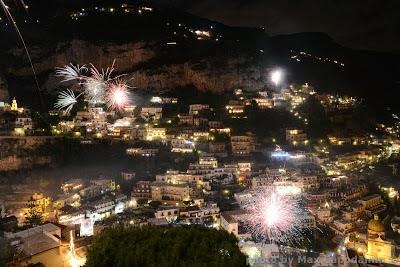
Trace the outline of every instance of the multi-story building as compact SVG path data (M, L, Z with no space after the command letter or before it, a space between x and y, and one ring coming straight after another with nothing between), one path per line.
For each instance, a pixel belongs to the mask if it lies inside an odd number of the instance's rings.
M210 165L215 168L219 167L218 166L218 161L215 157L211 156L208 156L203 155L199 156L199 164L204 165Z
M179 120L179 124L182 125L186 125L193 126L194 124L194 115L186 114L179 114L178 116Z
M151 182L149 181L138 181L134 187L131 193L131 198L134 199L151 199L151 194L152 196L151 189Z
M121 176L124 180L129 181L134 179L136 175L136 172L132 170L127 170L125 171L121 171Z
M237 117L242 115L244 113L245 109L245 105L238 101L231 100L227 106L225 107L229 115L233 117Z
M302 131L304 130L296 129L287 129L286 132L286 141L294 145L304 143L307 141L307 134Z
M266 109L273 108L274 106L274 100L270 98L255 98L254 100L257 104L260 109Z
M362 205L365 210L375 207L383 203L383 201L380 195L376 194L372 194L364 197L358 200L358 202Z
M255 151L255 142L254 137L245 135L241 136L231 136L231 143L232 153L235 155L244 156L249 155L253 152Z
M142 119L147 120L145 121L154 120L158 120L162 118L162 107L142 107L140 115Z
M229 233L233 233L236 237L240 239L244 239L250 237L251 235L244 230L244 223L245 219L248 215L248 211L244 210L235 210L231 211L228 211L222 212L220 217L220 221L222 228L226 230Z
M156 128L150 127L146 129L146 140L150 141L157 140L165 140L166 138L166 129L164 128Z
M199 175L187 173L181 173L178 171L169 170L163 175L156 175L156 181L159 182L173 184L189 184L200 185L204 182L202 181L204 180L202 175Z
M193 189L187 185L179 185L181 184L174 185L166 183L153 182L151 185L151 195L152 200L165 202L169 201L178 203L184 201L190 200L192 195L193 195Z
M176 139L172 139L171 142L171 152L190 153L192 153L193 152L195 148L195 144L192 141L183 139L182 138L178 139L180 138Z
M205 110L209 110L209 108L210 108L208 104L191 104L193 105L189 105L189 114L194 115L198 115L201 111Z
M223 142L209 142L209 152L211 153L218 154L222 153L226 153L226 144Z

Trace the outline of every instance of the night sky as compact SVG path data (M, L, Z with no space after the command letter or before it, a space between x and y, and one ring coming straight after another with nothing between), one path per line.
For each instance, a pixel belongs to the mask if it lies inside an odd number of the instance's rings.
M315 31L327 33L339 43L354 48L400 53L400 0L153 0L158 4L171 7L175 7L196 15L221 22L233 26L264 26L271 35Z

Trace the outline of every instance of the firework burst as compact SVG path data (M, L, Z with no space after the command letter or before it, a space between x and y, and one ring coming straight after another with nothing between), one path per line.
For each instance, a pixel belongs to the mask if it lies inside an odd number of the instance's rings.
M80 94L76 96L75 95L73 91L69 89L65 90L67 91L62 91L59 95L57 101L54 106L56 108L60 110L64 108L67 113L71 113L70 112L73 107L77 102L77 100L81 94Z
M257 192L254 198L254 202L250 204L246 208L249 212L245 223L250 231L255 237L274 242L284 242L302 239L302 220L305 211L300 206L300 201L297 196L284 194L281 194L271 187Z
M106 98L106 103L108 108L112 110L118 110L122 109L130 103L130 95L128 90L128 86L123 82L119 80L116 81L112 83L111 83L107 91Z
M71 62L70 64L63 67L57 68L56 69L55 73L57 74L55 75L63 78L62 82L64 82L76 80L83 80L87 79L87 77L83 75L88 69L83 64L82 66L78 65L73 65Z
M70 64L60 68L56 68L55 75L62 78L62 82L74 81L81 86L80 94L76 97L73 91L69 89L61 93L60 94L55 106L60 109L65 109L69 112L75 103L77 98L83 93L85 100L90 104L96 104L105 103L110 110L120 110L130 103L128 85L119 78L125 75L125 74L117 76L113 75L115 62L115 59L111 65L105 69L101 68L101 69L96 68L92 63L89 67Z
M99 102L103 102L103 101L107 87L107 85L103 80L99 80L94 78L89 78L85 80L84 86L85 90L85 94L87 98L90 102L96 103Z

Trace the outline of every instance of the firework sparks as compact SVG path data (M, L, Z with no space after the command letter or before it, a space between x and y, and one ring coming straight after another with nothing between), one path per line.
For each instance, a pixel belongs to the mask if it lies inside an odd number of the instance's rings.
M84 84L85 90L85 94L87 98L89 101L94 103L103 101L107 85L103 80L99 80L94 78L87 78Z
M69 263L71 267L79 267L84 265L86 261L86 260L79 257L76 254L75 248L73 234L71 229L70 234L69 249L68 253Z
M55 106L60 109L64 109L68 112L71 110L77 99L81 94L85 94L85 101L91 104L105 103L109 109L116 110L120 110L130 103L128 87L126 83L119 78L125 75L113 76L115 60L114 60L112 65L104 69L98 69L91 63L89 67L70 64L60 68L56 68L56 75L63 78L62 82L74 81L81 85L84 91L76 97L72 90L65 91L60 94Z
M75 95L73 91L69 89L67 89L67 90L60 93L58 97L58 99L54 106L58 109L61 110L61 109L65 109L66 112L69 113L77 101L77 100L81 94L80 94L76 96Z
M125 82L119 81L117 81L112 83L109 87L106 97L106 103L109 109L113 109L116 110L124 108L124 107L130 103L128 87Z
M249 229L256 237L266 239L272 242L284 242L290 240L302 239L302 235L301 231L302 227L302 219L304 211L299 204L299 199L293 195L281 194L273 189L269 188L256 193L255 199L255 203L253 203L246 208L250 213L247 217L246 223Z
M85 79L87 78L82 74L88 70L85 66L85 65L80 66L78 65L73 65L71 62L70 64L60 68L56 68L56 76L62 77L63 78L62 82L66 82L68 81Z

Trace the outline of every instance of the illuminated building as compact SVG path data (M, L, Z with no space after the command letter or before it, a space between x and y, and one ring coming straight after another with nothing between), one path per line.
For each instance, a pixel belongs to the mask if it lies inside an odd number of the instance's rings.
M229 136L231 131L231 129L230 128L226 128L222 127L224 128L210 128L210 132L215 132L219 134L225 134Z
M219 154L226 154L226 144L223 142L210 142L208 143L209 151L210 153Z
M182 125L186 125L193 126L194 124L194 117L193 115L179 114L178 116L179 120L179 124Z
M22 113L25 111L29 112L23 108L18 108L17 99L16 101L15 96L12 101L10 110L15 112Z
M248 155L255 151L255 142L254 137L245 135L243 136L231 136L231 143L232 153L235 155L239 155L243 156Z
M286 132L286 141L292 144L300 144L304 143L307 139L307 134L302 131L303 130L295 129L287 129Z
M202 111L207 110L211 109L210 108L208 104L191 104L193 105L189 105L189 114L192 115L197 115Z
M164 128L158 128L150 127L146 129L146 140L150 141L157 140L165 140L166 138L166 129Z
M136 175L136 172L135 172L131 170L127 170L125 171L121 171L121 176L124 180L129 181L134 179Z
M218 166L218 161L215 157L211 156L200 156L199 159L199 164L206 165L210 165L215 168L219 167Z
M209 121L208 124L209 128L221 128L223 127L223 123L220 121Z
M134 187L131 193L131 198L136 200L139 199L151 199L151 182L147 181L138 181Z
M68 193L76 191L83 187L83 181L80 179L72 179L62 184L61 189L62 189L64 193Z
M145 121L154 120L158 120L162 118L162 107L142 107L140 115L142 119L147 120Z
M361 254L363 254L366 259L383 261L385 263L394 264L398 265L399 261L395 254L395 246L393 243L385 239L385 229L383 224L376 213L373 218L368 222L367 229L367 233L360 233L356 232L347 236L345 240L345 245Z
M273 108L274 106L274 100L269 98L255 98L254 100L257 104L260 109L266 109Z
M189 173L181 173L178 171L173 171L169 170L163 175L156 175L156 181L159 182L171 184L188 184L201 185L203 182L203 176Z
M235 101L231 100L227 106L225 107L227 111L232 117L236 117L240 116L244 113L245 109L245 105L240 103L239 101Z
M195 148L195 144L191 141L183 139L172 139L171 142L171 152L186 153L191 153L193 152Z
M160 208L159 210L158 208L154 214L156 219L160 219L164 218L169 222L173 222L177 220L179 215L179 209L177 208Z
M192 138L196 141L200 140L204 140L204 141L208 140L210 136L209 132L205 131L194 131L192 135Z
M146 129L144 128L134 128L130 129L130 138L134 140L144 140L146 135Z
M187 185L174 185L166 183L153 182L151 185L151 199L154 201L168 202L181 203L179 202L190 200L192 195L193 195L193 189Z
M11 107L11 111L18 111L18 107L17 102L15 98L15 96L12 101Z
M244 230L244 222L249 213L248 211L244 210L234 210L232 211L226 211L221 213L220 219L221 227L227 231L229 233L233 233L237 238L242 239L249 238L251 235Z
M126 154L129 155L137 156L148 157L156 156L159 151L158 149L153 149L147 148L149 149L141 148L127 148L126 150Z
M219 214L220 210L216 203L206 203L208 204L204 207L195 206L185 207L179 209L179 220L184 223L188 224L197 223L202 223L207 220L210 221L208 220L216 221L217 218Z

